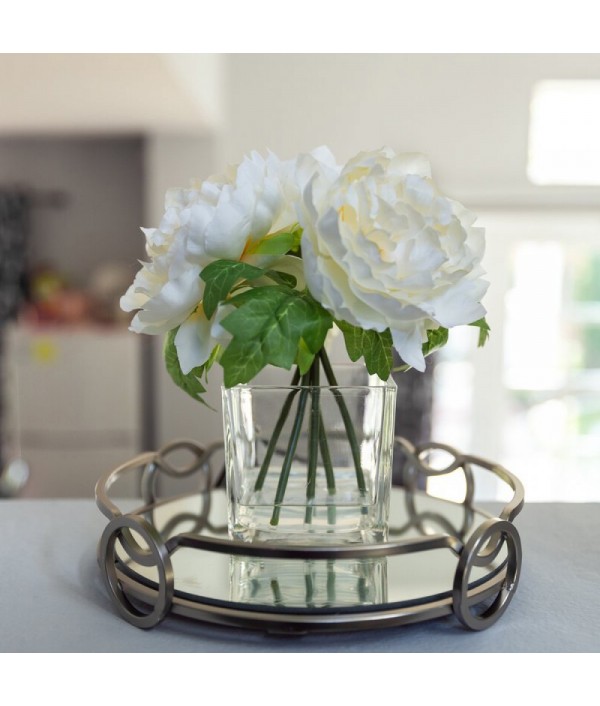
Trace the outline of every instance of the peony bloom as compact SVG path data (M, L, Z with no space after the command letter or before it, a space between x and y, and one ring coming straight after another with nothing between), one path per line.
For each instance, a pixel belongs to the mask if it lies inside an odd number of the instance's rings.
M252 246L268 235L298 222L294 206L298 192L293 180L294 162L283 162L271 153L265 158L254 152L225 175L194 183L188 189L172 189L167 193L163 218L158 228L144 230L148 260L143 264L133 283L121 300L121 307L126 311L137 311L131 323L131 330L139 333L162 334L180 326L174 341L183 374L206 362L215 345L224 342L226 336L220 324L225 312L220 308L209 322L201 306L204 284L199 275L205 266L217 259L242 260L261 266L272 264L280 256L252 255ZM284 260L282 270L288 266Z
M426 369L422 348L428 330L471 323L486 315L481 300L488 286L482 278L481 260L484 252L484 230L473 225L476 218L459 204L442 195L431 180L430 166L425 157L418 155L396 155L389 147L378 151L361 153L347 163L340 172L311 158L300 159L302 190L299 218L303 230L302 249L307 286L314 297L338 319L359 327L382 332L390 328L394 346L404 361L420 371ZM312 176L306 179L307 163L312 164Z

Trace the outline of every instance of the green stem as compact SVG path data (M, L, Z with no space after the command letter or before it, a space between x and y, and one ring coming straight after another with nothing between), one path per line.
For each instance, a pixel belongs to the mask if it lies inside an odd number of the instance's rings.
M319 443L320 401L319 374L319 362L316 358L310 369L311 401L311 405L309 435L309 448L307 478L307 488L306 492L307 504L305 512L305 524L311 524L314 508L311 502L315 499L316 491L317 467Z
M282 605L283 599L280 588L279 583L277 579L273 579L270 584L273 595L274 605Z
M325 431L322 415L323 414L319 413L319 444L325 472L327 487L329 494L335 494L336 489L334 472L328 443Z
M293 460L300 435L306 407L307 399L309 393L308 382L308 375L304 375L302 381L302 386L298 403L298 406L287 450L276 491L273 513L270 522L271 525L276 526L279 522L281 507L285 494Z
M294 398L298 391L297 389L291 391L288 395L283 406L279 417L277 421L268 445L265 456L255 483L254 491L258 491L262 490L271 460L281 433L289 414ZM300 379L300 370L297 368L292 379L291 386L293 387L297 385Z
M333 560L327 560L327 577L326 586L328 605L335 605L336 591L336 586L335 563Z
M335 477L323 421L322 414L319 412L319 444L325 472L327 488L329 495L335 495L336 488L335 483ZM336 523L336 509L335 504L328 504L327 509L328 524L332 525Z
M365 577L359 577L357 583L357 589L360 603L362 604L367 603L368 593L367 587L367 583Z
M329 385L333 388L332 391L338 405L344 424L348 440L350 445L355 468L358 487L361 494L366 495L366 485L360 459L360 450L350 415L341 391L337 388L338 384L326 352L323 348L320 353L321 360Z
M305 578L306 600L307 607L314 607L314 578L312 572L312 565L310 562L308 565L308 573L305 566Z

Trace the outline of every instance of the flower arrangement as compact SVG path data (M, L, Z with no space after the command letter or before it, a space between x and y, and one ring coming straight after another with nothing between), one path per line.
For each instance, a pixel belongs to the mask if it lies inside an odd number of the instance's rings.
M386 380L391 371L393 346L406 364L423 372L427 355L447 341L449 328L459 325L479 325L484 342L488 329L481 300L489 284L482 279L481 261L484 251L484 230L474 226L475 217L460 205L439 193L432 180L428 161L420 155L398 155L388 148L360 154L340 168L328 150L320 149L287 162L253 153L227 174L167 192L164 217L158 228L145 229L147 261L120 302L124 311L136 311L130 330L148 334L167 334L166 364L177 385L199 400L203 389L201 379L216 361L223 367L226 387L252 380L267 364L289 369L295 364L304 376L323 347L327 332L334 324L343 332L349 356L354 362L362 356L369 372Z
M341 167L325 147L287 161L253 152L224 174L167 192L164 216L158 228L144 229L148 257L120 304L125 311L136 311L130 326L134 332L165 335L165 364L176 385L201 402L209 369L217 362L222 368L225 388L251 382L267 365L295 371L291 384L319 388L321 367L329 385L337 385L325 348L326 335L335 327L342 332L350 360L362 359L369 373L387 381L393 369L392 349L396 349L406 368L425 369L425 357L447 342L449 329L462 324L480 327L479 344L485 343L489 330L481 301L488 285L483 279L484 230L474 225L476 218L461 205L442 194L434 184L427 158L417 154L398 154L388 148L358 154ZM317 404L312 406L309 477L318 452L327 461ZM358 486L362 484L358 449L354 449ZM350 445L357 443L349 422L345 428ZM285 461L277 504L285 492ZM344 398L339 397L339 410L345 419ZM279 420L283 423L290 411L284 407ZM278 523L277 507L271 521Z

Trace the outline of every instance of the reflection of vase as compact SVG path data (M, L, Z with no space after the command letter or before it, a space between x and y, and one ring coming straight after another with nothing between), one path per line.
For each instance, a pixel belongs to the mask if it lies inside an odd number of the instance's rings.
M385 540L389 510L396 388L394 383L372 378L365 384L351 384L339 374L340 386L271 386L243 385L223 390L224 423L230 534L234 539L310 543L342 543L380 541ZM349 366L346 374L361 374L361 368Z
M340 608L344 607L378 605L385 603L387 599L387 558L377 558L321 560L252 558L241 556L232 556L230 566L230 597L233 602L248 604L292 608Z

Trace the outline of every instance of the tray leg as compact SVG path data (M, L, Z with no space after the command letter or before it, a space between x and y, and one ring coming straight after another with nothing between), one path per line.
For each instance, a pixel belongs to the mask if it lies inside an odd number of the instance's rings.
M153 628L164 619L171 609L174 590L174 575L170 555L155 528L142 517L134 515L117 516L107 525L100 540L99 553L99 560L105 585L119 614L134 626L145 629ZM118 540L123 549L133 560L146 567L156 566L158 573L158 591L155 604L147 613L134 605L125 594L117 577L116 562L116 544ZM137 533L145 543L145 548L137 542L132 532Z
M483 630L494 624L506 610L516 590L520 574L522 552L520 538L515 526L508 521L492 518L479 526L466 543L460 555L455 575L453 589L453 612L465 627L474 630ZM504 580L492 603L479 614L472 610L482 602L482 597L468 597L468 586L471 569L475 566L487 566L499 553L505 542L507 548L506 571Z

